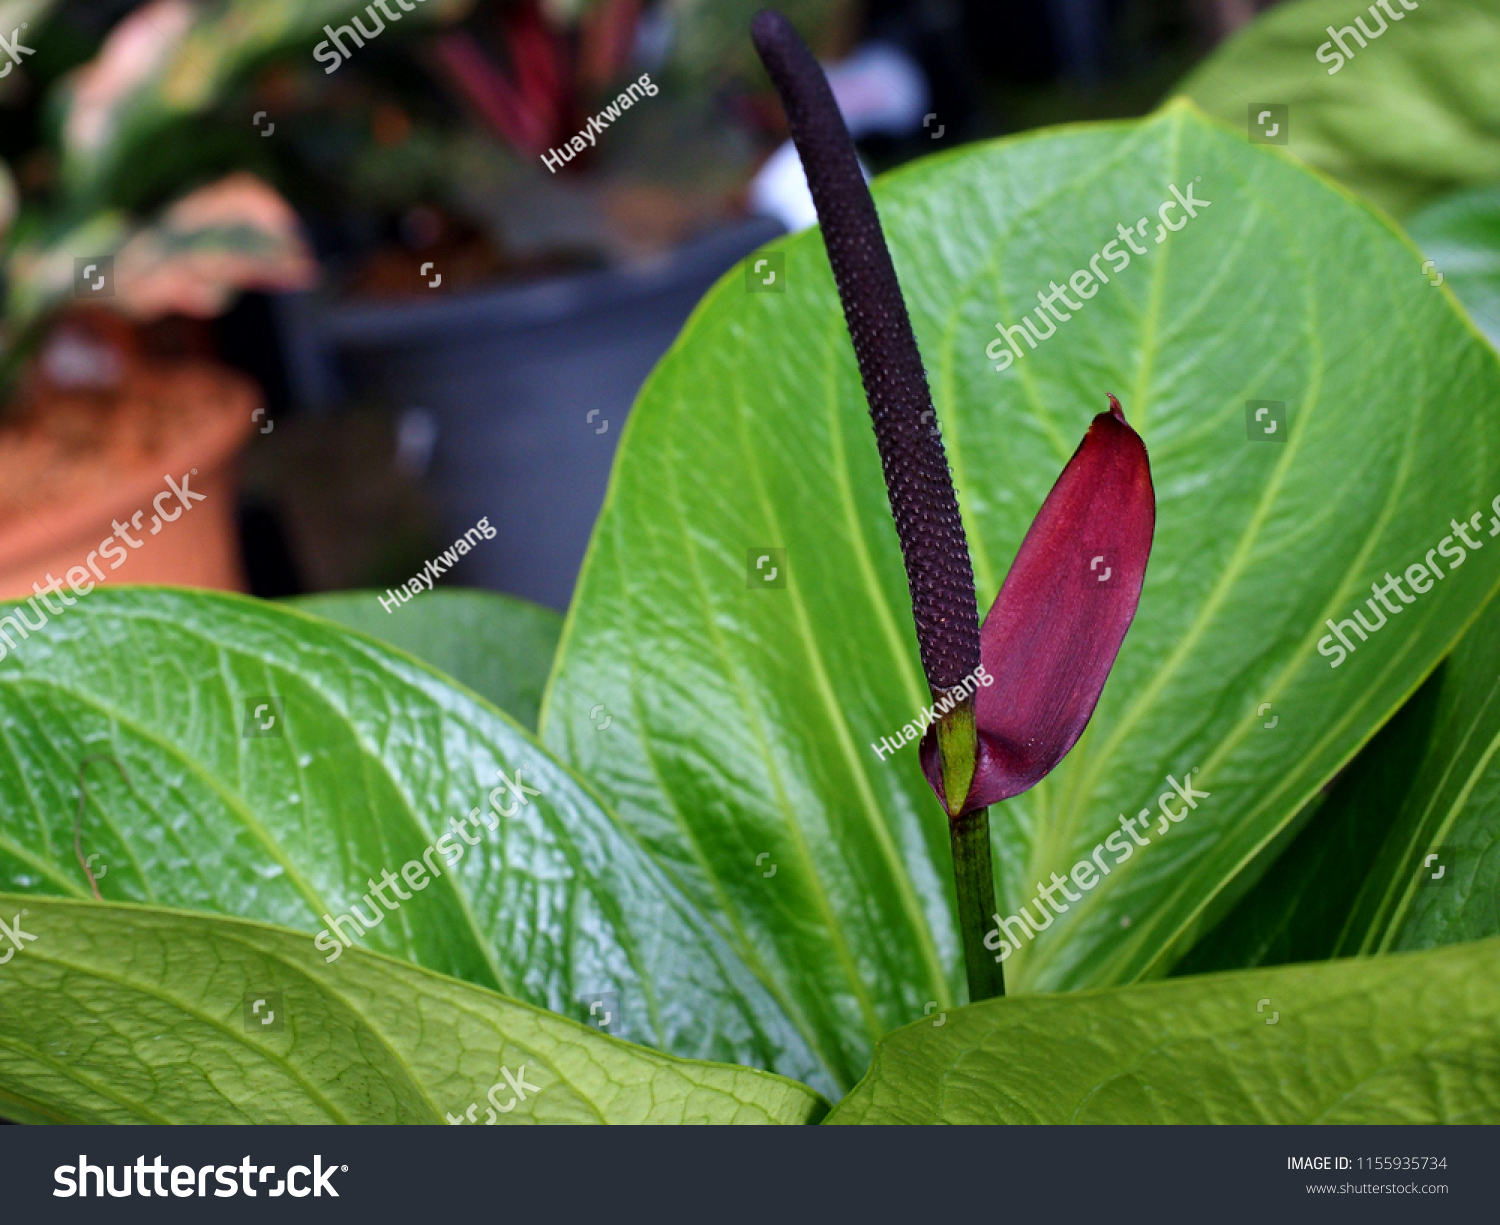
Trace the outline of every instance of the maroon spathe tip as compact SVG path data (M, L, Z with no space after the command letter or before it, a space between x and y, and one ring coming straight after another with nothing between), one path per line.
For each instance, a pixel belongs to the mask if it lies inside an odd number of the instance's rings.
M1110 395L1110 411L1098 414L1033 521L981 630L981 661L992 683L975 689L979 746L973 783L961 805L950 805L944 796L935 729L929 728L920 748L921 765L931 786L952 816L1019 795L1045 777L1078 741L1092 714L1137 609L1154 533L1155 505L1148 455L1141 439L1126 421L1118 400Z

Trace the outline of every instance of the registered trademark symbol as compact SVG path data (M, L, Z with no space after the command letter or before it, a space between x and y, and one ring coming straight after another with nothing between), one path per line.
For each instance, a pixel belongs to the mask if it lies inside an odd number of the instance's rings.
M345 1164L341 1166L342 1172L347 1172L349 1167Z

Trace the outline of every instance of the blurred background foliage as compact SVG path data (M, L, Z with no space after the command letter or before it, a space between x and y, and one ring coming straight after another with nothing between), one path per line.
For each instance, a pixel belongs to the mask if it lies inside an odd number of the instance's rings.
M457 389L405 385L382 396L382 369L310 393L308 375L358 323L366 350L420 331L392 314L422 299L421 268L442 267L445 295L493 294L506 287L579 287L578 275L651 269L717 234L732 238L697 274L710 280L768 233L744 228L787 133L745 33L760 0L387 0L382 6L338 0L0 0L0 36L26 50L0 56L0 408L15 410L22 373L76 368L47 358L49 339L77 313L79 257L115 259L112 310L138 339L91 323L91 334L157 354L162 325L170 325L170 348L227 363L255 379L282 432L250 448L249 485L287 521L301 573L249 577L255 591L323 590L395 576L436 529L412 521L423 487L463 482L443 456L473 443L451 419L409 418ZM790 0L782 5L825 61L851 76L847 101L863 158L875 173L956 144L1060 122L1141 115L1179 91L1242 132L1252 102L1290 107L1288 151L1407 222L1482 321L1496 316L1500 152L1500 0L1428 0L1396 17L1331 0ZM653 336L599 340L634 353L604 390L576 388L566 367L598 360L558 339L555 367L508 370L497 351L444 358L490 371L484 412L516 422L599 408L615 431L592 448L612 447L635 388L708 280L684 281ZM643 72L660 90L556 174L541 160ZM607 467L576 471L540 450L533 463L561 463L551 480L573 483L587 524ZM903 106L870 123L895 87L889 72L867 71L872 48L896 59L918 84ZM316 50L354 18L383 30L333 67ZM1383 28L1330 74L1324 43L1357 19ZM329 518L313 504L338 492L361 512ZM549 403L506 400L519 385L553 387ZM530 423L492 444L498 450L533 445ZM505 576L469 574L467 581L518 590ZM609 298L604 282L567 293ZM313 469L322 472L316 496L302 486ZM518 503L513 522L526 526L534 512ZM406 482L379 512L367 505ZM593 333L629 322L589 320ZM327 560L370 556L380 565Z
M16 30L20 56L0 69L0 235L5 238L6 333L13 347L71 293L71 253L111 254L125 248L136 227L194 189L233 175L243 192L265 183L294 205L326 266L354 265L356 281L378 292L390 278L380 245L461 248L455 277L463 284L534 267L507 265L500 231L508 187L542 174L536 155L579 129L587 112L642 60L676 85L656 117L667 144L713 133L718 89L748 71L743 29L755 5L678 0L646 14L635 0L553 4L423 0L407 14L389 2L374 12L349 0L76 0L2 0L0 33ZM311 283L306 260L262 194L242 199L239 215L175 248L234 250L240 258L218 298L243 288L292 288ZM404 20L331 71L308 54L329 27L345 26L355 15L377 24L383 11ZM632 163L663 172L690 165L689 178L732 191L734 174L716 173L713 156L658 155L644 147L618 150L628 178ZM853 12L846 0L800 0L791 8L817 39L834 39ZM566 243L542 255L541 268L598 261L601 251L569 251ZM748 162L755 152L748 143L731 141L724 165ZM158 311L205 315L187 296ZM648 214L661 198L636 206Z
M746 183L781 135L779 115L744 34L759 0L426 0L333 72L311 57L325 31L366 12L350 0L0 0L0 33L20 28L32 53L0 82L0 153L19 188L22 221L9 246L49 242L106 214L145 218L191 189L245 171L273 186L296 210L326 271L377 293L402 280L390 253L441 246L458 257L460 284L542 273L658 251L743 211ZM1118 0L1044 5L796 0L782 6L825 57L835 60L869 38L901 44L922 65L949 143L1056 119L1144 111L1227 21L1218 5L1182 0ZM543 168L538 154L566 141L620 85L645 70L662 86L649 123L622 124L560 184ZM921 130L867 142L878 169L931 148ZM39 295L22 294L18 309L29 318Z
M1500 180L1500 72L1500 0L1427 0L1407 10L1396 0L1388 12L1375 4L1364 10L1350 0L1304 0L1282 4L1246 28L1198 67L1179 88L1205 108L1238 128L1246 122L1248 103L1286 104L1290 113L1290 151L1400 218L1456 189Z

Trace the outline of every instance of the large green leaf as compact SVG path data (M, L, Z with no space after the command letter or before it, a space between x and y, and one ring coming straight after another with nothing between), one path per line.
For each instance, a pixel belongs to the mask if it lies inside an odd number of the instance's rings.
M384 641L413 655L474 690L529 729L535 729L544 685L550 672L563 618L551 609L512 597L472 589L436 589L390 613L380 602L381 593L368 591L309 596L293 600L293 606Z
M16 916L24 933L0 970L0 1113L27 1122L228 1124L233 1123L800 1123L817 1121L827 1104L804 1085L746 1068L676 1059L614 1039L589 1027L440 975L355 949L330 968L302 933L260 924L131 906L0 895L0 917ZM504 1071L523 1087L518 1096Z
M1159 503L1156 543L1138 615L1088 733L1051 779L992 813L1001 903L1013 913L1053 871L1064 874L1189 771L1211 798L1117 867L1005 966L1012 990L1070 990L1162 974L1253 880L1295 816L1446 653L1500 579L1500 548L1471 557L1334 670L1317 645L1386 571L1413 563L1500 490L1500 372L1494 354L1420 273L1421 256L1375 214L1273 150L1254 147L1179 104L1141 123L1086 126L960 149L881 179L875 193L929 372L968 530L981 605L987 609L1035 511L1110 390L1150 447ZM633 409L541 717L544 740L593 782L777 992L808 1038L850 1084L881 1034L960 996L946 823L918 768L914 744L883 761L873 749L927 705L899 553L856 370L818 232L780 243L785 291L748 293L743 274L730 275L705 300ZM1172 196L1169 184L1211 203L1160 246L1144 224L1146 249L1050 337L999 374L985 348L1044 291ZM1253 400L1286 402L1276 441L1250 441ZM601 703L614 718L607 734L589 716ZM1088 574L1088 541L1071 563Z
M1394 4L1400 20L1391 21L1377 5L1363 10L1357 0L1305 0L1275 6L1222 46L1177 88L1248 137L1251 107L1286 105L1288 126L1276 135L1294 155L1329 173L1399 216L1455 188L1500 180L1500 80L1492 68L1500 54L1500 0L1429 0L1413 11ZM1338 31L1353 56L1345 61L1328 29ZM1375 37L1371 42L1353 24L1358 18ZM1270 134L1270 119L1257 132Z
M56 310L72 296L78 257L114 256L131 237L131 228L126 218L116 211L93 213L77 225L63 225L59 230L28 228L24 220L15 229L12 249L7 252L3 310L9 339L12 343L25 332L39 330L46 315Z
M103 589L82 596L41 627L24 639L3 619L15 645L0 666L0 890L91 898L83 863L91 863L103 898L238 915L317 933L357 903L367 918L384 915L360 944L566 1014L588 1016L594 994L611 992L612 1032L684 1055L803 1070L830 1083L763 988L593 795L508 718L417 662L318 618L240 597L142 588ZM368 882L422 861L444 873L434 880L414 871L395 912L380 911ZM434 841L476 808L498 828L478 827L461 859L443 852L467 845L453 836L433 853ZM500 770L537 791L523 807L497 783Z
M1500 736L1500 603L1489 605L1441 669L1414 699L1353 762L1320 814L1224 921L1181 965L1187 971L1425 948L1500 935ZM1489 520L1500 527L1500 513Z
M1448 285L1492 343L1500 346L1500 188L1481 188L1463 191L1439 201L1412 218L1407 227L1413 239L1431 260L1430 279Z
M1415 793L1417 776L1430 744L1446 667L1446 662L1354 758L1310 820L1301 826L1269 869L1211 932L1204 936L1172 971L1183 975L1332 958L1359 896L1406 799ZM1466 636L1472 637L1484 623L1482 619Z
M983 1002L898 1031L882 1042L868 1076L830 1113L826 1122L878 1124L1115 1124L1500 1123L1500 940L1432 952L1216 975L1068 996L1026 997Z
M1500 601L1491 604L1444 666L1441 692L1428 751L1333 952L1337 955L1426 948L1500 934L1500 734Z

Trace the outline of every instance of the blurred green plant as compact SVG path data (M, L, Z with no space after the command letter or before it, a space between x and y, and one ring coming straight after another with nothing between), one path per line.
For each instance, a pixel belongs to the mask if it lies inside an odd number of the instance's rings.
M137 223L118 210L102 210L58 231L33 218L16 225L0 265L6 285L0 329L0 404L19 371L20 366L58 311L81 296L77 281L79 261L113 261L112 295L98 301L140 322L178 313L201 318L217 316L242 290L306 288L315 280L316 265L299 232L295 214L267 183L241 172L187 194L147 222Z
M1289 106L1289 151L1400 217L1457 188L1500 180L1500 80L1491 67L1500 56L1500 0L1445 0L1409 10L1398 5L1389 23L1377 7L1366 13L1355 0L1302 0L1269 9L1192 72L1176 90L1244 132L1250 105L1281 104ZM1339 32L1346 57L1329 32ZM1352 24L1358 19L1365 22L1364 34Z
M311 57L327 26L345 24L368 7L357 0L154 0L132 7L94 47L58 0L0 0L0 30L21 29L39 50L0 80L0 107L9 110L6 148L17 173L0 164L0 401L55 315L73 300L77 260L116 259L113 307L140 321L166 314L214 315L242 289L294 289L311 285L317 267L278 188L311 208L328 208L373 232L423 202L488 225L483 200L504 194L523 174L533 151L575 128L576 109L609 90L642 44L643 20L654 21L662 74L676 78L672 112L713 110L720 88L759 79L742 32L758 1L665 0L649 9L637 0L577 0L573 3L499 0L479 11L475 0L424 0L403 28L334 77ZM817 44L832 47L847 24L852 0L799 0L792 13ZM252 118L270 107L293 131L278 145L253 138ZM450 26L472 15L463 28L446 29L415 57L396 52L400 35ZM471 118L465 118L431 88L433 73ZM641 150L626 142L615 150L628 160Z
M743 32L756 12L765 7L763 0L667 0L662 7L676 26L671 66L694 77L750 76L760 79L761 69ZM851 23L855 6L850 0L792 0L777 5L814 49L826 55L844 28Z
M73 201L96 204L108 198L115 181L157 136L185 117L199 115L218 104L226 93L279 53L309 45L322 35L323 25L343 23L366 7L348 0L219 0L206 4L183 0L152 0L120 21L95 59L59 84L61 174L64 191ZM473 0L429 0L415 12L417 25L457 20L470 10Z
M5 283L0 318L0 403L4 399L26 355L43 336L52 316L81 294L74 279L79 260L113 260L114 284L103 304L141 322L170 314L217 316L242 290L307 288L316 278L316 263L301 236L295 213L268 183L242 170L208 177L182 162L171 136L175 124L211 109L277 55L310 43L326 23L344 21L363 7L350 0L317 0L298 4L260 0L154 0L133 10L112 28L93 58L49 84L33 155L57 165L52 189L20 195L10 170L0 161L0 278ZM143 217L121 205L121 179L153 163L167 163L193 187ZM47 0L0 0L0 28L27 26L26 36L34 41L55 7ZM418 11L418 24L452 20L467 12L472 0L433 0Z
M1465 306L1474 322L1492 343L1500 347L1500 187L1483 187L1459 191L1428 207L1412 218L1408 227L1413 239L1430 259L1430 266L1425 269L1432 284L1446 284Z
M14 180L5 164L0 161L0 238L2 238L14 219L17 203L17 196Z

